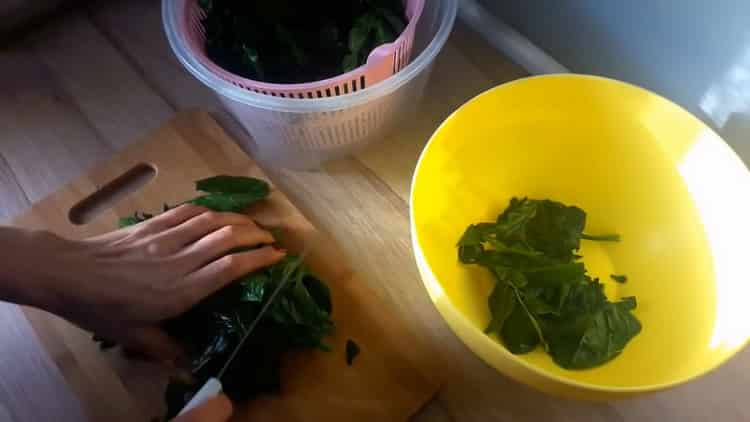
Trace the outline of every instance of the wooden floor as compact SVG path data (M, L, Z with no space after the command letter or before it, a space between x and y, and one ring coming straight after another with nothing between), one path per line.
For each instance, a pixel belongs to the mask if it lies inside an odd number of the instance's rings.
M750 352L746 352L716 372L684 387L641 399L612 404L577 403L550 398L502 377L465 350L444 324L435 324L439 317L422 290L401 286L400 280L418 283L418 275L411 256L408 222L408 197L410 177L421 148L438 123L461 103L487 88L525 75L471 32L459 24L438 61L418 118L408 123L382 143L350 159L328 165L322 172L308 173L266 168L278 184L315 224L343 244L351 245L346 259L369 276L367 281L400 307L421 336L456 351L453 380L415 420L422 421L544 421L743 420L750 418L750 407L743 405L750 381ZM236 138L244 136L213 95L183 70L173 57L162 32L158 0L102 1L69 14L36 32L31 37L0 51L0 219L7 220L151 130L180 110L197 107L211 111ZM80 421L85 417L52 361L64 360L66 356L49 356L39 350L38 341L13 306L0 305L0 422L8 412L15 421ZM380 236L365 236L338 224L344 209L352 227L361 226ZM383 251L378 256L356 253L364 250Z

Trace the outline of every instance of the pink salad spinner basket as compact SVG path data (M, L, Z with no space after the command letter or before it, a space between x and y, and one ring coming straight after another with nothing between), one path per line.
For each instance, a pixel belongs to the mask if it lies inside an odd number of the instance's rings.
M227 72L212 63L205 54L201 21L201 10L197 0L162 0L162 14L166 36L176 57L186 70L212 90L225 107L250 136L237 136L238 143L257 160L269 166L299 169L316 169L326 162L356 153L367 146L386 139L395 127L415 112L425 91L435 59L447 41L457 14L459 0L405 0L408 23L404 31L394 43L377 47L370 55L366 64L346 74L325 80L302 84L268 84L242 78Z
M408 23L403 32L394 42L377 47L369 55L366 64L344 74L328 79L303 84L280 84L259 82L230 73L213 63L205 54L205 35L201 21L206 15L196 0L177 0L183 3L180 8L184 14L185 24L181 27L186 31L184 35L189 52L212 73L235 86L260 94L289 98L310 99L342 95L357 91L385 80L409 64L417 25L424 7L424 0L404 0Z

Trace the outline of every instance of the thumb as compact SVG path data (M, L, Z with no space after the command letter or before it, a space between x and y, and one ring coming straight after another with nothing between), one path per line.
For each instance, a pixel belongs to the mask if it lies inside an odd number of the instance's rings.
M170 364L173 366L180 366L188 361L183 350L175 340L169 336L160 328L151 326L134 329L125 335L122 341L124 347L127 352L131 354L136 353L161 362Z
M233 407L231 402L225 395L221 394L208 400L199 406L184 414L174 419L173 422L224 422L229 420L233 412Z

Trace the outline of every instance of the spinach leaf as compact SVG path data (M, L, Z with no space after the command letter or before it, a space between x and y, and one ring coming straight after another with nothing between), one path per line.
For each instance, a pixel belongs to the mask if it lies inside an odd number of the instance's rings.
M352 366L354 360L360 353L360 348L357 343L350 339L348 339L345 346L346 360L348 366Z
M615 282L623 284L627 282L627 276L625 275L617 275L613 274L609 276Z
M329 350L323 339L334 331L334 324L330 318L331 310L330 296L324 283L312 276L304 265L296 268L295 263L300 257L290 256L278 263L258 272L244 277L196 306L185 314L165 323L165 330L187 348L192 358L192 371L196 384L190 391L194 393L208 378L215 375L255 318L265 302L286 273L293 270L289 283L275 300L227 372L223 381L225 392L235 401L244 401L260 394L277 391L281 383L280 375L281 356L289 350L314 348ZM176 414L186 402L179 402L174 399L168 416Z
M255 193L242 194L232 193L212 193L195 198L187 202L197 205L203 206L211 210L222 212L241 212L254 203L258 202L264 198L259 196Z
M495 227L498 236L503 239L512 239L526 244L526 233L525 235L526 224L537 215L538 202L533 200L512 198L508 207L498 218Z
M118 228L122 228L137 224L147 220L153 218L153 215L148 213L144 213L136 211L132 216L124 217L118 220Z
M583 233L585 234L581 234L581 238L587 240L599 241L610 242L618 242L621 240L621 236L618 234L593 235L590 235Z
M270 187L267 182L258 179L245 177L227 176L222 175L200 180L195 183L196 190L208 193L207 194L193 199L187 202L197 205L203 206L215 211L226 212L241 212L249 206L266 198L270 192Z
M503 342L510 352L516 354L524 354L533 350L539 344L540 339L532 321L529 316L521 306L515 306L506 320L501 330L501 337Z
M558 287L563 284L577 283L585 279L585 268L583 264L579 262L569 262L571 263L560 264L524 269L523 273L527 280L530 287Z
M459 260L463 263L476 263L482 255L484 251L482 244L495 236L495 224L489 223L481 223L469 226L461 238L458 243L459 251Z
M220 175L196 181L195 186L197 191L214 194L218 193L225 194L235 194L254 195L262 199L268 196L270 192L270 187L268 183L259 179L248 177Z
M503 241L496 239L491 239L487 241L488 245L494 250L504 254L519 255L528 258L534 259L539 258L543 258L543 254L540 252L532 249L521 244L511 245L506 245Z
M265 72L261 63L258 51L256 49L243 44L242 47L242 63L247 67L253 70L259 79L265 79Z
M618 355L632 338L640 332L642 326L632 312L636 306L635 298L625 298L617 302L609 301L599 280L588 275L578 253L581 239L601 241L618 241L619 235L592 236L584 233L586 214L578 207L565 205L557 201L512 198L508 206L493 223L481 223L470 225L458 242L458 259L465 264L475 264L485 267L495 277L495 285L488 299L491 318L485 330L486 334L497 333L510 352L519 354L530 352L540 343L558 365L570 369L583 369L603 364ZM626 277L611 275L615 281L624 282Z
M488 299L488 303L491 314L491 320L485 330L487 334L495 333L500 334L506 321L515 308L516 302L516 298L513 289L508 283L498 281Z
M526 239L530 246L550 257L566 261L573 259L573 251L579 249L581 234L584 230L586 215L579 207L568 207L558 202L547 200L537 201L537 211L534 216L525 226Z
M304 349L329 350L324 340L335 328L330 316L332 311L331 295L326 284L311 273L298 257L290 255L274 265L244 276L204 300L185 313L162 323L164 330L184 347L190 359L191 379L171 379L165 395L168 409L167 418L174 417L209 377L215 376L224 364L281 280L290 275L289 282L279 294L223 377L222 382L224 391L233 401L241 402L263 394L277 392L281 386L280 369L282 356L289 351ZM205 206L215 211L239 211L267 197L270 191L267 183L257 179L241 177L218 176L196 181L196 189L207 194L187 202ZM119 222L121 226L133 225L151 218L151 214L137 212ZM94 339L103 348L113 347L114 343L95 335ZM219 0L204 3L215 7Z
M390 26L391 31L395 34L400 34L405 28L405 23L403 19L395 15L391 10L384 8L378 8L376 12L386 20Z
M249 274L237 282L243 287L240 297L240 300L244 302L259 303L263 301L268 285L272 283L271 277L265 272L261 272L259 273Z
M118 223L118 227L121 228L127 227L133 225L140 223L142 220L135 216L127 216L129 217L124 217L119 220Z
M630 340L641 331L641 323L629 312L636 307L635 299L631 297L615 303L607 302L597 312L569 320L567 326L558 328L560 332L566 332L568 336L557 336L554 342L550 342L550 353L557 364L568 369L584 369L594 367L605 363L620 354Z

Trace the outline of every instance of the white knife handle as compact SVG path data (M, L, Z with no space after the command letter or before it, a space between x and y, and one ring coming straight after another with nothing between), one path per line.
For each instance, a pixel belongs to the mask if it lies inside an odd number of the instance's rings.
M208 380L179 413L178 416L183 414L202 404L222 392L222 383L216 378L213 377Z

